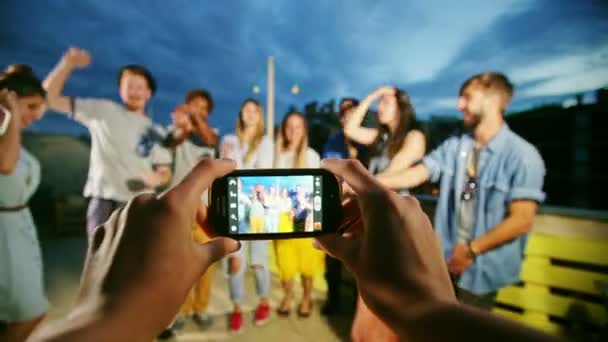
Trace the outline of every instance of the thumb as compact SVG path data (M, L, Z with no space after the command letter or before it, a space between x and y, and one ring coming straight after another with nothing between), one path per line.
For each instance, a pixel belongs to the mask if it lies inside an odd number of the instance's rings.
M228 255L235 252L240 249L240 243L233 239L222 237L215 238L201 245L193 241L195 245L196 258L202 275L210 265Z

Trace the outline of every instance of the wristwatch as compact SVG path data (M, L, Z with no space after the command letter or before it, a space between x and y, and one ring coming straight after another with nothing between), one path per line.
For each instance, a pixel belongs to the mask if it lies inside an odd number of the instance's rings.
M0 105L0 136L3 136L6 132L9 126L12 116L11 112L7 109L4 106Z
M480 253L479 249L474 247L472 243L472 240L470 240L469 242L468 240L467 246L469 254L469 256L473 259L475 259Z

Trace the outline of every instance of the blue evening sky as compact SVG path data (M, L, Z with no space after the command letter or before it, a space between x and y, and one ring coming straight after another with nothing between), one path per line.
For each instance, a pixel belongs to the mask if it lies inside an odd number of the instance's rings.
M243 188L245 192L249 193L250 187L260 184L264 185L267 190L271 185L273 185L281 189L287 189L293 192L298 185L306 192L313 192L313 176L284 176L278 177L248 176L246 177L241 177Z
M3 0L0 4L0 64L25 63L32 65L40 77L46 74L68 46L79 46L92 51L93 64L70 79L65 91L69 95L117 98L116 72L121 65L135 63L145 64L157 78L159 90L150 107L154 120L167 124L171 109L182 100L187 90L196 87L209 88L217 102L210 121L224 133L232 131L239 105L246 97L255 96L265 101L266 58L272 54L276 59L277 115L282 117L290 103L300 107L313 100L323 102L344 96L362 97L379 85L393 84L410 91L419 117L424 119L434 115L459 115L455 108L457 90L463 80L475 73L488 70L502 70L515 82L517 89L512 111L552 102L562 103L577 93L586 93L585 101L593 101L593 90L608 85L608 2L597 0L500 0L496 1L466 0L457 1L421 0L356 1L352 0L297 1L261 0L210 1L176 0L169 1L67 0L40 1L26 0ZM53 113L35 125L33 129L59 133L79 133L82 128ZM294 96L290 91L292 84L298 84L302 91ZM259 84L263 91L257 95L252 94L253 84Z

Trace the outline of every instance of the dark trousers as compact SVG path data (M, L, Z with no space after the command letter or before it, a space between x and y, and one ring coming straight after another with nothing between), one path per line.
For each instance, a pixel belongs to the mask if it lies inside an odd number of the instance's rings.
M92 236L97 226L98 226L106 222L114 210L121 207L126 203L95 197L90 198L87 210L87 232L88 236Z
M461 288L457 285L459 278L458 276L451 275L452 284L455 290L456 296L461 303L472 306L482 310L489 311L493 308L497 294L497 291L492 292L480 295L471 292L467 290Z
M326 269L325 273L325 277L328 287L328 293L327 295L328 305L338 308L340 305L341 294L340 290L341 286L341 277L342 265L341 261L326 254L325 261Z

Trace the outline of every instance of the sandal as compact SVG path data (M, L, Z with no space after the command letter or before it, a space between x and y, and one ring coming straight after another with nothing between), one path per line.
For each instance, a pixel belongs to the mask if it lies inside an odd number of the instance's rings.
M283 300L280 305L277 309L277 315L280 317L288 317L290 314L291 310L287 300Z
M313 303L311 299L308 311L304 311L302 310L303 302L300 303L297 313L300 318L309 318L313 309Z

